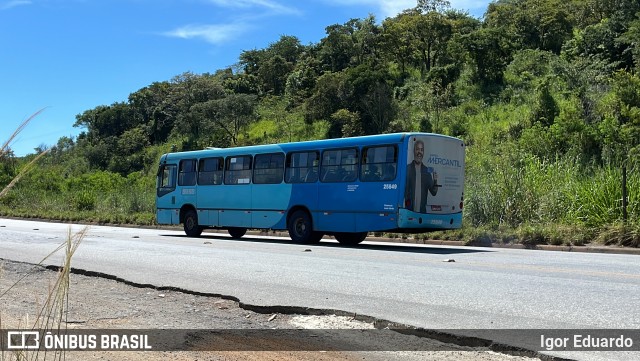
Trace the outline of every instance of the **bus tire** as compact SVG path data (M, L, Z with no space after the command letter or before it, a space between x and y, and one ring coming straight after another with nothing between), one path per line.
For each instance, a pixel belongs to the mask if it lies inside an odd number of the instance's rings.
M367 232L357 232L353 233L348 232L344 232L340 233L333 234L338 242L345 245L355 245L360 243L365 240L368 234Z
M199 226L197 213L193 210L189 210L185 213L183 222L184 230L187 236L192 237L198 237L202 234L204 227Z
M246 234L247 230L246 228L238 227L231 227L233 228L228 228L228 232L232 238L237 239L239 239Z
M304 210L299 209L292 214L288 222L288 230L290 237L294 242L308 244L319 242L323 235L322 233L313 231L311 216Z

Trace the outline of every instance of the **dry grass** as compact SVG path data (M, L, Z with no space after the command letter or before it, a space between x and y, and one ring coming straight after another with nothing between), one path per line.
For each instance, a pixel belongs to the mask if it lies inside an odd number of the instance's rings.
M20 323L21 329L54 330L59 330L67 315L68 303L69 279L71 267L71 259L81 242L88 232L88 228L84 228L80 232L73 234L70 228L66 241L60 245L40 261L33 269L34 270L63 249L65 253L57 278L44 297L45 300L41 307L37 310L35 320L30 321L28 316ZM9 353L0 352L0 360L34 360L51 358L52 359L64 359L64 352L50 352L46 353L18 351ZM29 122L44 110L43 108L22 122L16 130L0 149L0 159L11 155L10 144ZM41 152L22 169L19 173L0 193L0 198L4 197L11 188L28 172L34 167L36 163L46 152ZM0 291L0 301L13 289L27 278L33 275L33 271L23 276L6 290ZM0 329L2 329L2 309L0 309ZM0 267L0 278L3 271Z
M36 295L36 297L43 297L44 301L35 312L35 319L30 320L28 316L21 320L19 329L30 330L38 330L42 332L50 331L54 332L66 328L69 289L70 283L71 261L74 254L90 228L86 227L76 233L72 233L71 228L65 241L57 247L32 268L32 272L27 273L21 277L7 289L0 292L0 303L11 291L36 273L36 269L40 268L45 262L53 257L59 252L64 250L64 257L57 276L49 290L43 295ZM40 352L36 350L27 352L19 350L11 353L0 353L0 360L14 360L18 361L29 360L64 359L64 351L52 351ZM0 318L0 330L2 327L2 318ZM0 316L2 311L0 308Z
M17 136L32 120L47 108L43 108L34 113L21 123L18 127L6 141L0 149L0 158L7 156L10 152L10 145Z
M607 227L598 235L598 240L601 244L628 247L633 247L637 248L640 247L640 225L618 223L620 224L614 224Z
M37 116L47 108L43 108L34 113L21 123L18 127L12 134L5 142L0 149L0 159L3 159L11 155L11 150L10 145L21 131ZM18 174L0 193L0 198L3 198L15 185L21 178L33 168L38 160L48 152L48 150L39 154L25 166L22 169Z
M0 198L3 198L15 185L19 180L33 168L39 159L49 152L47 150L40 153L26 165L22 168L20 172L14 178L0 193Z

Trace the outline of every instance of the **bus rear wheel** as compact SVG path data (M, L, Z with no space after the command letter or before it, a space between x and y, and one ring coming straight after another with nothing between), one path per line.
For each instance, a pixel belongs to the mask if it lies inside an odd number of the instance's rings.
M184 230L187 236L192 237L198 237L202 234L204 227L199 226L197 213L193 210L189 210L185 213L183 222Z
M338 233L334 234L335 237L338 242L345 245L355 245L360 243L365 240L368 234L367 232L357 232L353 233L345 232L343 233Z
M323 235L322 233L313 231L311 216L305 210L298 210L293 213L289 219L287 228L291 239L297 243L311 244L320 242Z
M247 231L247 229L246 228L238 227L233 227L228 229L228 232L232 238L237 239L238 239L245 235Z

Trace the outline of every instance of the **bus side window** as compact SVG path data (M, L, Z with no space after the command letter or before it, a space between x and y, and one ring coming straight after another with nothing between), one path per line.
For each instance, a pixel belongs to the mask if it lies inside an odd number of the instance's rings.
M226 158L225 168L224 175L224 184L230 185L241 184L250 184L251 180L252 158L249 154L245 156L231 156Z
M318 179L319 152L315 151L308 152L301 152L289 153L286 158L285 179L287 183L315 183Z
M218 185L222 184L223 168L223 158L205 158L199 160L198 169L198 185Z
M183 186L194 186L196 183L196 159L189 159L180 161L178 181L178 185Z
M321 182L351 182L357 180L358 155L358 151L357 148L328 150L323 153L321 168Z
M361 180L366 182L371 181L388 181L396 179L397 157L397 147L394 145L389 145L385 146L368 147L363 150L362 164L360 176Z
M282 182L284 170L284 154L280 153L276 153L274 154L260 154L255 156L254 175L253 180L254 184L277 184Z

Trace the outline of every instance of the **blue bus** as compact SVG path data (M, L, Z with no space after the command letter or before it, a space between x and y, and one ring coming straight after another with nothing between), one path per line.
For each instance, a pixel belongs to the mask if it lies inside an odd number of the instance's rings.
M157 178L157 223L171 225L182 224L188 237L198 237L207 228L226 229L233 238L241 238L248 229L287 230L292 240L299 243L317 243L326 235L332 235L342 244L357 244L363 241L369 232L405 232L412 233L461 228L464 194L465 144L459 139L443 135L424 133L397 133L389 134L277 144L169 153L161 156Z

